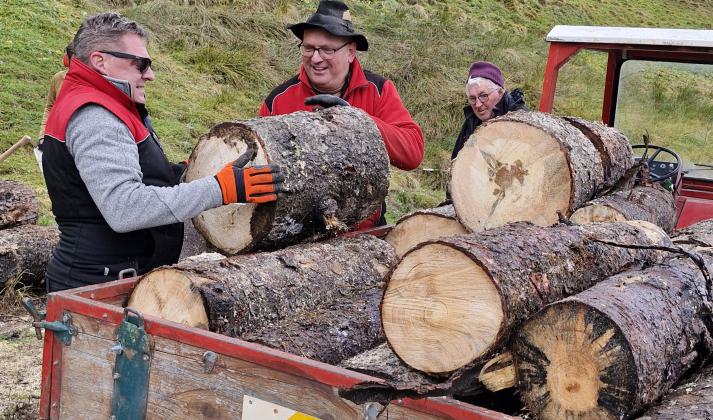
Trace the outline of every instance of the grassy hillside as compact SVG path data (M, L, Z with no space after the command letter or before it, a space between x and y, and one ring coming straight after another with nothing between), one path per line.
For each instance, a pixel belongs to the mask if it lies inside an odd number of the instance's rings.
M317 1L275 0L131 0L3 0L0 18L0 150L4 150L24 134L37 135L48 81L53 73L61 69L61 52L85 15L109 9L118 10L145 25L152 33L151 53L155 60L156 81L148 87L148 104L171 159L183 160L199 136L215 123L228 119L242 119L254 117L261 101L270 89L295 73L300 59L296 40L284 27L303 19L314 10ZM468 64L477 59L491 60L502 66L509 87L523 87L529 107L537 107L547 51L544 36L554 24L578 24L696 28L713 29L713 3L704 0L493 0L353 0L349 2L357 28L369 37L370 51L359 56L365 66L393 80L411 113L424 129L427 155L423 167L432 171L394 172L388 217L392 220L412 208L436 205L442 198L450 152L462 121L463 83ZM712 73L672 69L667 71L637 72L628 85L637 96L625 105L635 116L626 120L623 127L631 138L638 138L644 126L658 144L672 145L691 160L713 162L713 99L710 94L713 81ZM581 54L562 70L555 112L599 119L605 59L601 54ZM20 180L33 186L43 197L45 222L51 221L45 189L29 148L0 164L0 177ZM650 103L660 105L652 114Z

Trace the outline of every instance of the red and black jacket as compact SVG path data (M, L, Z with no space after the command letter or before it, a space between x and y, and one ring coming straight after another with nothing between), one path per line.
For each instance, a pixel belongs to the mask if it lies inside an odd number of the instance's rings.
M179 182L173 166L166 158L155 134L145 123L147 115L145 107L136 103L127 95L98 73L77 59L73 59L59 95L48 117L43 146L43 171L54 214L60 231L60 241L54 250L47 272L47 287L52 291L115 280L122 269L133 268L140 274L158 266L175 263L180 255L183 237L183 224L179 223L125 233L118 233L112 230L97 207L80 175L73 158L66 146L66 130L72 116L82 107L89 104L97 104L110 111L127 126L136 143L144 184L158 186L173 186Z
M392 81L369 71L364 71L355 57L350 69L351 77L349 83L342 97L352 106L360 108L372 117L382 136L391 164L400 169L411 170L419 166L424 156L424 143L421 129L404 106ZM306 98L317 94L313 89L302 65L299 74L274 89L262 103L259 113L262 117L266 116L287 114L298 111L311 111L312 107L303 104ZM374 226L381 216L379 211L356 228L361 229Z

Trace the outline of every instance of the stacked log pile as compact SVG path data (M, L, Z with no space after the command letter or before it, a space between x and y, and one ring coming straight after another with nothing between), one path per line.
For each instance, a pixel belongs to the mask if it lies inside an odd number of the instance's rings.
M385 400L401 396L460 395L516 387L527 408L539 418L627 418L656 402L680 377L711 351L711 281L705 273L713 264L713 220L669 237L676 221L672 193L640 180L628 140L615 129L575 118L517 111L483 124L463 148L451 167L452 206L417 211L401 219L384 241L366 235L295 245L274 251L235 256L215 261L187 261L146 274L134 290L128 304L139 311L380 377L385 382L361 384L339 394L354 401ZM322 239L369 216L385 197L389 166L378 131L362 112L340 108L268 119L220 124L203 138L192 154L189 179L211 174L249 148L259 151L254 163L278 162L286 172L288 193L268 206L228 206L222 214L206 212L193 222L210 243L227 253L289 245L304 239Z
M60 231L55 227L35 225L38 217L38 203L34 192L21 183L14 181L0 180L0 290L7 285L20 284L26 286L39 287L44 279L46 269L52 250L58 241Z

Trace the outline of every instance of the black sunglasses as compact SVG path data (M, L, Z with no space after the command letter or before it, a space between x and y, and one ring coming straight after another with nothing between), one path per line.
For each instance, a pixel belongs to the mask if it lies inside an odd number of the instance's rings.
M137 70L143 75L147 71L150 66L151 68L152 61L150 58L137 56L132 54L114 51L108 51L100 50L99 52L111 55L118 58L128 59L135 60Z

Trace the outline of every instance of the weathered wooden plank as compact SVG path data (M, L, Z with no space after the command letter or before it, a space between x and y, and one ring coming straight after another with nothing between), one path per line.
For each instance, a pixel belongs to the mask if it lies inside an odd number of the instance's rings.
M243 398L248 395L323 419L364 419L363 407L339 397L335 388L304 378L275 370L240 359L219 355L214 368L209 374L204 371L203 357L204 349L161 337L154 337L154 351L150 374L147 412L146 419L208 418L213 419L241 419ZM72 313L74 325L80 330L71 345L63 350L62 372L61 419L108 419L111 413L112 373L115 356L111 349L116 326L100 320ZM393 420L434 420L438 417L396 405L389 405L378 418Z

